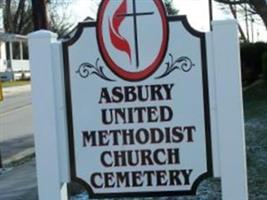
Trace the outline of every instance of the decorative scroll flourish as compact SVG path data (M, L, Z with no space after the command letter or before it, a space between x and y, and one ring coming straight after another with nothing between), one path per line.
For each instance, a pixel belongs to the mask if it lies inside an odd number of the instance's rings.
M76 72L81 77L85 79L86 78L89 76L94 74L99 77L107 81L111 81L112 82L116 80L114 80L109 78L104 74L103 70L103 66L99 66L99 58L97 58L95 65L88 63L83 63L81 64Z
M188 72L196 65L194 64L193 64L190 58L184 56L179 58L175 60L174 59L172 54L170 53L169 55L171 60L167 62L166 63L167 67L164 73L158 77L156 77L156 79L160 79L165 77L172 73L175 69L182 70L184 72Z

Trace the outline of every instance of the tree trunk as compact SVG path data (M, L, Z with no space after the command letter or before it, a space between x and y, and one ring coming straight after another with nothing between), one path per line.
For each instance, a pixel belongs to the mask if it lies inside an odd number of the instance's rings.
M250 6L255 12L255 13L259 15L263 21L264 24L266 29L267 29L267 0L214 0L217 2L226 4L231 5L238 5L246 3L248 3Z
M11 7L11 0L6 0L5 9L4 13L5 12L4 16L5 14L4 27L6 32L13 32L12 26L12 22Z
M237 11L235 7L234 9L234 5L229 5L230 10L234 18L238 21L238 19L237 18ZM238 27L241 37L243 40L243 41L247 41L247 39L243 30L239 23L239 21L238 23Z
M18 6L18 7L15 14L13 21L13 25L15 33L21 33L21 31L22 31L18 25L19 24L19 20L23 20L24 17L25 3L26 0L20 0Z
M46 0L32 0L32 11L34 27L34 30L47 29L48 29L48 22L47 13L46 4Z
M259 15L263 21L264 24L266 29L267 29L267 1L265 0L250 0L250 5L251 3L253 7L257 14L259 14Z

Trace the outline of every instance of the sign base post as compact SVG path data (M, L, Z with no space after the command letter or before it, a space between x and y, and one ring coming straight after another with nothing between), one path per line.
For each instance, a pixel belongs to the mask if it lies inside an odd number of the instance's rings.
M237 31L237 22L229 20L227 21L219 21L213 22L212 41L213 45L214 67L216 101L217 134L218 138L219 154L220 175L222 183L222 194L224 200L228 200L232 199L237 200L248 200L247 175L246 161L245 138L243 110L241 77L240 70L240 62L239 43ZM227 43L223 38L227 38Z
M61 169L60 164L59 145L57 125L58 121L56 108L57 108L55 85L56 80L54 76L55 68L54 64L52 46L51 44L56 42L57 35L48 31L38 31L29 35L30 59L32 78L32 98L33 104L34 126L34 131L36 158L39 200L64 200L68 199L64 184L62 182L60 173Z

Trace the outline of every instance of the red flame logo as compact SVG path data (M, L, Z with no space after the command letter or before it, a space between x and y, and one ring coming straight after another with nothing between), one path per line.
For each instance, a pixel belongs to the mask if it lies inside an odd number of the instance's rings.
M123 13L127 13L127 0L123 0L122 2L116 11L112 19L112 25L109 19L109 32L111 40L112 43L115 48L127 54L131 62L132 59L130 46L127 40L120 34L119 29L122 23L126 17L121 15Z

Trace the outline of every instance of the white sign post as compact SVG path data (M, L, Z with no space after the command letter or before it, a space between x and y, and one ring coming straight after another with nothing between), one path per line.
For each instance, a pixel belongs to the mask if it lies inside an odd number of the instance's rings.
M101 1L97 22L83 23L79 24L77 33L71 40L62 43L55 40L55 36L48 32L42 31L31 34L29 38L32 70L33 100L39 195L39 200L62 199L67 198L66 187L61 187L65 182L74 181L87 188L90 198L97 198L184 195L194 195L200 182L209 177L222 177L223 199L247 200L247 185L242 104L240 78L238 41L236 24L232 21L214 23L212 32L206 34L194 30L187 21L185 16L167 17L161 1L141 1L123 0L121 1Z
M219 22L213 22L213 32L209 35L212 45L211 47L213 51L213 63L210 68L214 67L214 77L215 81L214 84L216 104L216 112L217 130L216 134L218 146L213 148L218 148L219 165L220 175L222 182L222 189L223 199L247 200L248 198L247 180L246 157L245 142L244 129L243 108L241 84L239 43L237 29L237 23L234 21L221 21ZM227 38L227 42L220 39L224 37Z
M56 39L57 35L47 31L39 31L29 35L30 57L32 80L32 95L34 124L34 131L37 171L39 200L49 200L53 199L58 200L66 200L67 198L66 184L65 183L69 181L68 176L68 159L66 159L68 154L67 141L66 124L64 119L66 119L64 97L64 84L62 76L63 67L62 56L60 49L61 45Z

